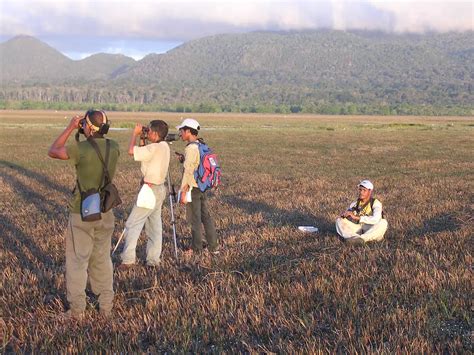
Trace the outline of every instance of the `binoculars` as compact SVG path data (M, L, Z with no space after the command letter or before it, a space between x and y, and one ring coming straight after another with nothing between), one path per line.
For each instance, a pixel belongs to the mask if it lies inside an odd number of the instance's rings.
M164 139L164 141L169 142L175 141L179 139L179 134L175 133L168 133ZM144 126L142 127L142 131L141 138L143 139L147 139L149 131L150 131L150 127Z

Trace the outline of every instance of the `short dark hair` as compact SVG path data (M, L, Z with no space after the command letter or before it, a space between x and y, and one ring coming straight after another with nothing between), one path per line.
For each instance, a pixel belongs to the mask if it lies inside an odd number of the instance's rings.
M181 127L183 128L181 129L188 130L190 131L192 135L197 136L198 136L198 132L199 134L198 130L195 129L187 126L183 126L185 127Z
M89 112L88 110L88 117L90 121L94 126L99 127L100 127L103 122L103 114L105 117L105 113L103 113L103 111L94 110L90 110Z
M168 125L165 121L161 120L155 120L151 121L149 126L151 130L158 133L160 137L161 140L164 140L168 133L169 127L168 129Z

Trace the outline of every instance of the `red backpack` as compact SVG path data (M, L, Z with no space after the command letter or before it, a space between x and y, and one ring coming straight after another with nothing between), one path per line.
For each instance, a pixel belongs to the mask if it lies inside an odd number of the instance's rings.
M200 161L199 165L194 174L194 177L199 187L200 191L204 192L209 189L217 187L220 183L221 177L221 169L219 165L217 155L209 148L207 144L198 141L192 143L198 144L199 151L200 157Z

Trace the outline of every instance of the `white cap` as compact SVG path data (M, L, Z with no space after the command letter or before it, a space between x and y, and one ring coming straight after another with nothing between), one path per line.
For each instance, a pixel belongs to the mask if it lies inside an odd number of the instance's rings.
M183 120L179 126L175 126L178 130L184 127L187 127L199 130L200 128L199 122L194 119L190 118L187 118Z
M360 186L364 187L369 190L373 190L374 188L374 186L372 182L368 180L362 180L359 184L358 186Z

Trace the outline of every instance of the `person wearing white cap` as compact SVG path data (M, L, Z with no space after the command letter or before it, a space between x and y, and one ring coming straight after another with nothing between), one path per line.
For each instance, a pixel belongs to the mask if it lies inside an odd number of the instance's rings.
M183 163L184 171L181 186L181 199L180 203L186 204L186 212L188 221L191 225L192 239L192 248L187 250L186 254L191 255L195 253L199 254L203 248L202 242L201 223L204 225L205 235L208 246L208 250L211 254L215 255L219 253L218 249L217 236L214 224L210 214L207 199L207 193L200 190L194 176L194 173L198 167L200 162L199 143L203 141L198 138L198 132L200 128L199 122L191 118L186 118L176 127L182 140L187 142L184 157L181 155L178 159ZM186 202L186 193L191 189L191 202Z
M382 207L382 203L377 199L372 196L374 188L374 186L370 180L362 180L358 186L358 199L350 205L348 209L342 213L340 217L336 219L336 229L338 234L347 242L351 244L364 244L371 241L379 241L383 239L388 226L387 222L383 215Z

